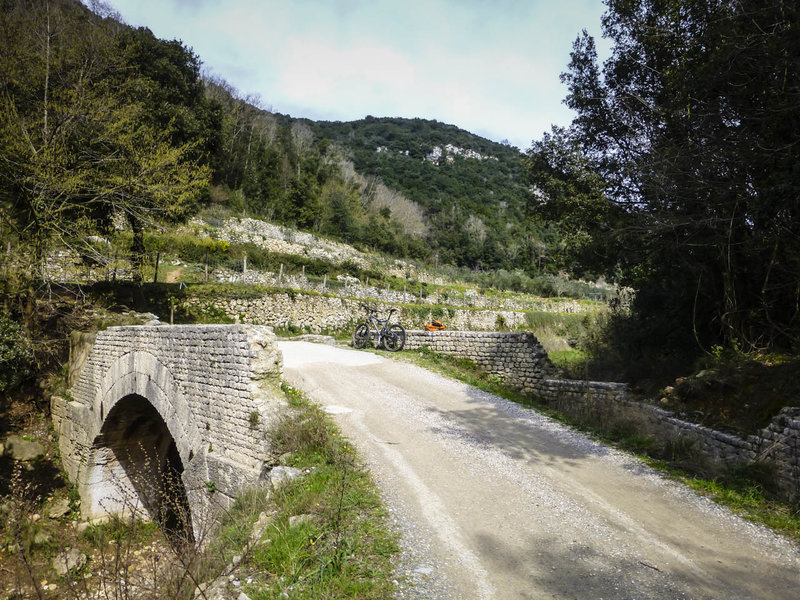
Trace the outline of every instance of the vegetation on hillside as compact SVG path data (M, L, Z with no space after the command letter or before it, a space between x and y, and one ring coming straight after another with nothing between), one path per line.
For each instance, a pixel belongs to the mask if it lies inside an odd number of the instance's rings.
M515 148L492 142L451 125L421 119L377 118L369 116L362 120L351 122L308 122L317 135L341 147L358 172L374 177L391 188L398 190L424 210L430 230L429 238L436 261L481 269L520 268L531 274L545 266L559 268L547 258L547 243L554 241L544 228L532 228L523 215L528 193L523 155Z
M253 97L242 97L221 79L201 79L199 58L179 41L158 40L147 28L128 28L99 2L91 10L73 0L0 0L0 165L0 193L4 308L33 333L43 260L53 248L68 244L89 258L108 259L97 245L124 226L136 277L148 251L163 249L147 231L184 220L205 205L280 222L445 269L460 267L465 278L485 285L542 292L555 272L623 282L637 291L632 316L614 319L591 353L596 373L629 380L668 380L716 346L742 351L795 352L800 329L797 194L798 77L794 10L777 3L609 1L603 32L614 43L610 59L599 67L592 38L579 35L566 73L567 103L578 115L571 127L547 134L525 153L435 121L370 117L351 123L318 123L269 112Z

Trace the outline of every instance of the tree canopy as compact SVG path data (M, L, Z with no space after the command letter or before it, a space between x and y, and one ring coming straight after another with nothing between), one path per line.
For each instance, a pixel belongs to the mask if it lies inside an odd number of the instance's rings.
M649 326L640 328L642 336L673 341L673 347L695 343L706 349L717 343L745 349L796 347L800 333L800 72L800 6L779 0L609 0L603 20L604 35L614 43L610 57L600 68L593 39L584 32L576 41L564 80L570 90L565 103L578 113L569 133L604 180L606 196L635 219L621 239L635 267L628 270L628 280L639 289L636 310Z
M209 173L202 147L206 142L199 127L186 134L187 123L206 117L196 58L176 42L162 46L170 50L159 57L140 57L139 45L155 40L149 30L127 30L112 20L103 20L76 3L54 0L23 2L3 0L0 4L0 113L0 203L5 231L19 240L22 251L17 259L31 265L18 271L38 279L43 260L54 243L78 246L91 234L107 232L115 215L129 219L134 233L134 259L142 250L142 228L151 222L184 220L206 191Z

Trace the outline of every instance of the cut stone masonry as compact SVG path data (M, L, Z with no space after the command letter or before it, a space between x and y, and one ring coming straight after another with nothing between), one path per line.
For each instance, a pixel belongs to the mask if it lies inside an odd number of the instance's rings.
M265 461L269 453L265 432L285 404L279 391L282 358L270 328L242 325L166 326L113 327L96 334L73 334L71 342L69 397L52 397L51 409L65 469L81 494L84 517L95 518L134 509L151 515L159 508L158 493L166 472L179 473L196 530L196 518L217 502L229 506L240 490L264 480Z

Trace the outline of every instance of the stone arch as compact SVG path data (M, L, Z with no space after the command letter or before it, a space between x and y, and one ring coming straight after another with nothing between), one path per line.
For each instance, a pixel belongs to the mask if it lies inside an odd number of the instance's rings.
M159 517L153 511L163 513L161 503L153 495L163 482L157 480L155 473L177 477L181 484L180 494L185 498L195 537L201 527L200 518L206 512L209 500L204 488L207 477L207 469L200 431L185 395L172 374L154 355L143 351L134 351L122 355L107 368L97 387L90 409L92 418L87 432L92 443L79 482L84 515L90 518L102 518L111 513L125 513L138 506L140 516Z

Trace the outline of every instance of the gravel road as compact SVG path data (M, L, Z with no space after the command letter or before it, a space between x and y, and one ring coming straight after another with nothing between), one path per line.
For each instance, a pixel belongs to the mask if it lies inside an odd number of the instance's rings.
M597 443L550 420L536 412L417 367L364 352L300 341L278 343L284 354L284 378L332 413L345 434L355 442L381 489L388 508L402 536L402 556L398 570L401 598L450 599L718 599L796 600L800 595L800 550L796 545L734 516L678 484L665 480L635 459Z

